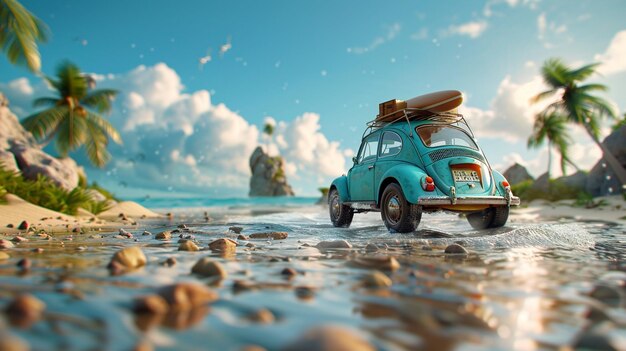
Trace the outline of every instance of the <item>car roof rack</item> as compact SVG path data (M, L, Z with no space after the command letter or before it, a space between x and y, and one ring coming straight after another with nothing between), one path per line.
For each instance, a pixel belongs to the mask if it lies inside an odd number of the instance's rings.
M473 133L469 127L462 114L450 111L439 113L433 113L429 111L413 108L405 108L383 116L379 116L375 119L366 123L367 127L362 136L362 138L385 126L396 123L406 121L409 126L410 136L412 136L412 129L410 126L410 121L420 120L423 121L430 121L434 123L454 124L452 123L463 124L467 127L462 129L466 129L474 138Z

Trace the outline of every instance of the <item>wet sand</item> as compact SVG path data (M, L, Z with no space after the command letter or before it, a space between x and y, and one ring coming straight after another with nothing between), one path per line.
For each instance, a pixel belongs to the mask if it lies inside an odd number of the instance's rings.
M625 291L626 226L612 223L564 220L528 219L525 214L513 215L507 227L488 231L473 231L462 217L446 214L425 215L418 231L411 234L388 234L376 213L356 216L350 229L331 227L324 208L234 208L174 210L174 220L156 219L106 232L86 228L83 233L51 233L49 238L37 232L21 233L29 241L13 242L14 247L0 250L6 257L0 260L0 302L4 322L0 326L3 339L35 349L83 350L88 349L203 349L242 350L251 345L269 350L303 349L299 340L310 346L316 340L330 340L332 350L342 346L331 342L349 341L348 349L414 350L491 349L554 349L578 345L623 345L626 328ZM187 309L170 301L165 291L188 283L200 288L204 299ZM137 268L109 268L112 257L122 249L137 246L145 256L146 263ZM9 308L18 296L28 293L46 305L38 314ZM136 312L141 296L156 296L167 302ZM191 272L202 258L222 269L210 270ZM195 243L199 251L178 251L184 240ZM464 247L468 253L445 253L447 246L455 244ZM169 230L170 239L160 240L156 235ZM233 250L229 240L208 246L219 239L231 239L236 245ZM16 234L3 234L2 239L11 241ZM209 210L210 220L204 219L204 211ZM319 326L331 326L319 332Z

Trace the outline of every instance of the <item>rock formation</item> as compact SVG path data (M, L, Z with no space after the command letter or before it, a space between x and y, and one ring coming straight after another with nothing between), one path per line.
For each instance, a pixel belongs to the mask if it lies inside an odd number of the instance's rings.
M69 191L73 189L78 185L79 179L79 175L82 174L82 169L76 165L75 161L68 157L60 159L54 157L44 152L36 142L32 135L22 127L18 119L9 109L9 102L1 92L0 94L0 163L3 168L21 173L25 178L32 179L36 179L39 174L44 175L57 185Z
M279 156L271 157L263 151L260 146L255 149L250 158L249 162L252 173L250 183L250 189L249 196L253 197L258 196L295 196L291 187L287 182L285 171L285 167L283 158Z
M613 195L622 193L624 190L610 167L604 159L600 159L588 174L586 185L586 191L593 196ZM622 126L607 136L603 142L610 151L617 159L623 167L626 167L626 126Z
M508 168L503 174L503 175L511 185L514 185L523 182L527 180L533 180L533 178L528 172L525 167L517 163Z

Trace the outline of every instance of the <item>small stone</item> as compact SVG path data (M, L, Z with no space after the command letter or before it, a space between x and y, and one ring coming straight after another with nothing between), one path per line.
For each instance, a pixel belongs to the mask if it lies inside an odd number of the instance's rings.
M281 272L281 276L282 275L290 277L296 276L298 274L296 270L292 268L286 267L288 268L284 268Z
M235 292L250 290L255 288L255 286L253 283L243 280L235 280L232 287Z
M1 252L0 250L0 260L6 260L10 258L10 255L4 252Z
M147 260L145 255L140 247L134 246L125 248L115 253L110 261L120 263L124 267L132 269L140 267L146 264Z
M151 236L152 234L151 232L147 231L143 231L142 236Z
M370 243L366 245L365 250L367 252L377 252L379 249L380 248L376 245L372 243Z
M373 351L377 349L374 346L355 332L349 329L337 326L325 326L313 328L291 343L281 350L284 351L351 351L355 350L364 351Z
M177 228L182 229L188 229L188 226L184 224L181 224L177 226Z
M295 288L295 295L300 299L305 300L309 300L314 298L315 296L315 290L317 290L313 287L305 286L299 286Z
M27 270L31 268L32 266L32 262L30 259L26 258L22 258L17 262L17 266L22 269L25 270Z
M79 233L81 232L81 228L77 227L75 228L73 228L72 232L75 233ZM132 237L132 234L131 235Z
M134 303L134 311L140 313L163 314L167 312L168 308L168 304L162 296L152 294L151 295L141 296L136 299Z
M177 262L176 258L174 257L169 257L165 260L164 264L169 267L170 267L174 266Z
M254 322L262 324L270 324L274 322L275 321L275 317L273 313L269 310L264 308L259 310L258 310L248 315L248 319Z
M42 315L46 308L46 304L34 296L25 293L18 296L11 301L7 306L5 310L11 320L21 326L29 326L41 318Z
M363 276L362 282L365 287L372 288L382 288L391 287L392 283L391 279L383 273L379 271L373 271Z
M203 285L194 283L177 283L163 288L159 290L159 295L165 299L171 309L179 311L184 311L203 306L218 299L217 293Z
M78 246L77 248L76 246L76 251L83 251L87 250L87 248L83 246Z
M157 233L155 237L155 239L160 240L171 240L172 236L172 235L171 231L162 231L164 232Z
M247 243L245 246L249 248L253 248L257 246L256 245L252 243Z
M28 241L28 239L20 236L17 236L10 240L17 243L26 242Z
M221 279L227 278L227 273L223 267L220 263L209 258L203 258L196 262L196 263L192 268L191 272L205 277L218 277Z
M228 228L230 232L231 231L235 233L235 234L239 234L243 231L243 227L233 226L232 226Z
M126 270L126 267L124 266L120 263L116 261L112 261L108 264L107 268L109 269L111 275L115 276L123 274Z
M236 242L230 239L226 238L220 238L222 239L217 239L208 244L209 248L213 251L220 251L222 252L235 251L237 246Z
M319 249L351 249L352 245L348 242L345 240L332 240L330 241L322 241L318 243L315 247Z
M376 269L386 271L393 271L400 268L400 263L393 257L389 257L384 256L380 257L358 257L353 260L349 262L350 265L361 268L365 268Z
M122 229L119 230L119 235L125 238L131 238L133 237L132 233L131 233L127 231L122 228Z
M44 252L44 249L42 248L34 248L32 251L35 253L39 254Z
M422 246L421 249L425 251L431 251L433 250L431 246L430 246L424 245L426 246Z
M259 233L254 233L249 236L252 239L265 239L282 240L286 239L288 237L288 233L286 232L263 232Z
M464 247L460 245L455 243L447 246L444 251L444 253L449 254L468 254L468 252Z
M5 227L10 228L14 228L14 225L12 224L7 224L7 226Z
M239 240L249 240L250 238L248 236L241 234L239 234L237 238Z
M185 240L184 242L179 245L178 250L181 251L199 251L200 249L193 241L189 240Z
M30 227L29 223L25 220L21 222L17 229L22 230L26 230Z

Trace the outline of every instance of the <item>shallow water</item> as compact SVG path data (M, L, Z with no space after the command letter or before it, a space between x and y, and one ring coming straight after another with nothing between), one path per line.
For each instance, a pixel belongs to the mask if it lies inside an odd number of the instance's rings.
M176 222L159 224L152 223L130 230L138 241L116 237L114 232L55 236L51 242L33 236L8 252L12 257L7 261L0 261L0 301L4 306L15 292L30 291L48 305L44 319L25 329L4 323L11 333L27 340L33 349L69 350L98 349L129 349L146 340L157 349L204 349L239 350L245 345L259 345L270 350L281 348L312 327L327 324L350 326L381 350L423 349L428 350L523 349L554 349L586 340L600 347L604 341L616 346L626 345L626 315L624 293L626 278L626 227L603 223L565 222L528 223L511 220L505 228L487 231L473 231L464 218L448 214L424 215L418 231L411 234L389 234L376 213L356 215L351 229L333 228L324 209L316 206L281 208L246 206L208 208L212 221L205 223L201 210L175 209ZM140 319L131 312L132 299L164 285L184 280L211 284L221 298L206 309L158 320ZM224 237L230 225L242 226L245 234L270 231L287 231L288 240L251 240L255 248L238 247L236 254L224 257L210 251L178 252L178 237L167 243L141 234L145 228L154 233L173 228L180 222L188 224L197 242L204 248L215 238ZM385 273L394 281L390 289L365 289L359 282L369 270L351 265L356 258L392 255L402 267ZM121 276L110 276L105 267L114 251L129 245L141 245L148 258L148 266ZM222 283L190 275L191 266L200 258L210 256L223 263L229 275ZM352 250L320 250L309 246L323 240L345 239L353 245ZM276 319L268 324L255 323L249 316L262 309L270 310ZM450 243L460 243L470 251L469 255L445 255L442 250ZM268 284L250 291L233 290L235 279ZM15 265L20 257L29 257L34 264L28 273L20 272ZM611 294L598 300L589 294L597 286L608 287ZM289 281L279 272L289 266L301 273ZM376 253L366 253L364 247L371 242L382 248ZM173 268L158 264L173 256L179 261ZM36 246L44 249L43 254L30 251Z

